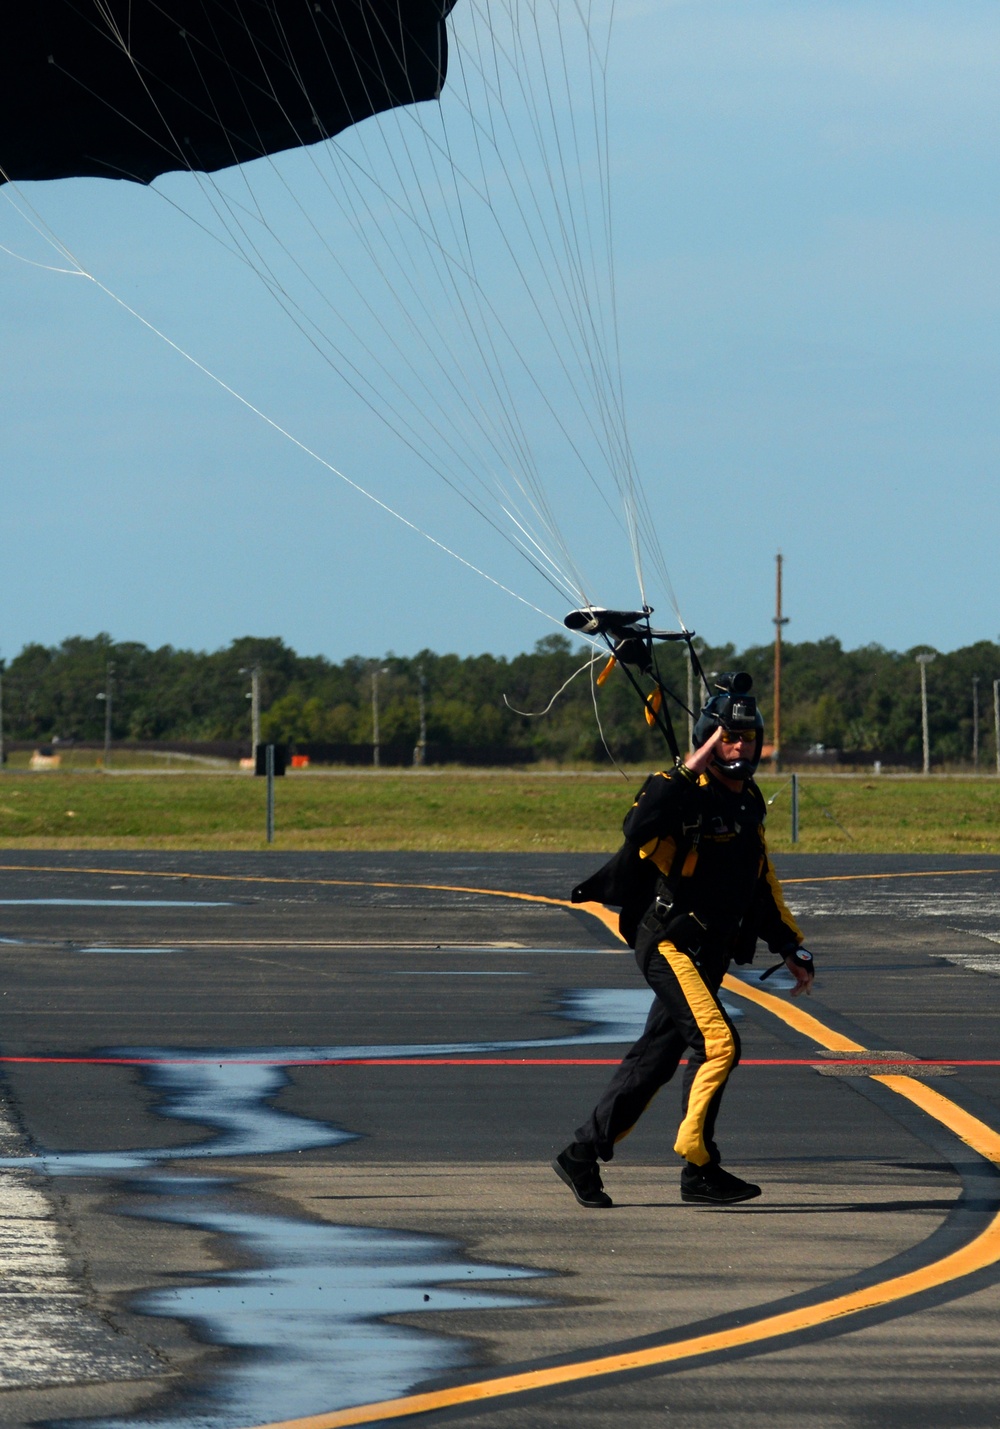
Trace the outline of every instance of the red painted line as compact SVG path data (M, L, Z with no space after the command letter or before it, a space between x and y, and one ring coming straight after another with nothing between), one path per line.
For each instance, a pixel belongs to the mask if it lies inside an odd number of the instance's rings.
M431 1067L526 1066L538 1067L617 1066L621 1058L435 1058L412 1056L392 1058L242 1058L226 1059L216 1065L329 1066ZM1000 1059L925 1058L895 1062L880 1058L851 1057L834 1059L817 1056L811 1058L743 1059L740 1066L772 1067L857 1066L950 1066L1000 1066ZM146 1058L28 1056L0 1056L0 1063L17 1064L138 1066L211 1064L215 1059L207 1055L192 1057ZM679 1065L686 1065L686 1058Z

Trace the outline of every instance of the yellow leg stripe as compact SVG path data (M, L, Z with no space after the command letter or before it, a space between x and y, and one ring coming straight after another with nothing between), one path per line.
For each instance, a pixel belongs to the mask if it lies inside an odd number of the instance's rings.
M713 1098L726 1081L736 1056L736 1046L731 1032L713 996L690 958L668 942L660 942L658 949L675 975L704 1040L706 1060L698 1070L690 1089L687 1112L679 1128L674 1149L681 1156L697 1165L706 1165L710 1158L704 1139L704 1125L709 1106Z

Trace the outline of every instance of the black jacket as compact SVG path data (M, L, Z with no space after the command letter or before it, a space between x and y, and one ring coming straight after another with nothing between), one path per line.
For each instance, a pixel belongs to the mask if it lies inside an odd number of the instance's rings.
M786 905L767 854L764 832L766 806L757 785L750 779L737 794L706 773L698 776L681 767L649 776L624 820L625 842L611 861L572 892L573 902L598 901L622 908L619 924L624 939L634 947L639 924L656 898L671 906L670 915L677 928L682 920L706 942L739 962L751 962L758 937L779 957L801 945L803 937Z

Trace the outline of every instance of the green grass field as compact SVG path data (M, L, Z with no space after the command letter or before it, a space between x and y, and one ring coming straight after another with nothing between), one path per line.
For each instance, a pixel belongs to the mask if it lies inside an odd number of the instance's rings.
M296 774L276 781L276 849L382 850L608 851L615 848L622 818L643 775L542 772L381 771ZM87 771L7 772L0 776L0 846L8 848L147 848L264 849L265 781L240 773L105 773ZM800 779L800 852L1000 852L1000 780L989 776L961 778L829 777L806 775ZM774 850L790 850L790 790L784 778L762 778L761 788L774 802L769 815L769 843Z

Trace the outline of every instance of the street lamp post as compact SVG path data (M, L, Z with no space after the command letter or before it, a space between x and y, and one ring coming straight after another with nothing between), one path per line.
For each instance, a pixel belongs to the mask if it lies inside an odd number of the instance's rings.
M1000 776L1000 680L994 680L993 687L994 724L996 757L996 767L998 776Z
M112 699L113 678L115 667L114 662L108 661L106 668L106 674L105 691L98 694L97 699L104 702L105 708L104 748L103 761L104 770L110 767L111 759Z
M782 577L783 555L779 552L776 557L776 612L773 622L775 626L774 659L773 739L774 746L773 761L773 768L776 772L780 766L781 732L781 692L782 628L790 619L782 615Z
M979 771L979 687L980 677L976 674L973 678L973 758L974 773L978 775Z
M936 658L935 653L924 653L915 657L920 667L922 723L923 757L923 774L928 775L930 768L929 735L926 678L926 666Z
M415 748L413 761L415 768L424 766L426 758L426 677L421 669L418 673L419 730L418 742Z
M247 697L251 702L251 757L255 759L258 746L260 742L260 666L255 664L251 667L240 667L239 674L249 674L251 678L251 690Z
M372 722L373 766L376 768L380 767L380 738L379 715L378 678L381 674L388 673L388 667L381 666L376 662L372 665L371 676Z

